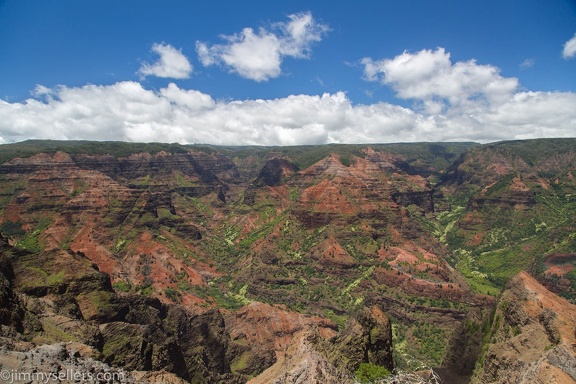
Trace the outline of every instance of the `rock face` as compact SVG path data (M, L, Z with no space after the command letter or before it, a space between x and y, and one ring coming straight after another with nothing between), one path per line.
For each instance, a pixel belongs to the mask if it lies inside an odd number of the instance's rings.
M474 375L472 383L576 383L576 307L546 289L526 272L522 272L510 281L499 300L487 350L482 364Z

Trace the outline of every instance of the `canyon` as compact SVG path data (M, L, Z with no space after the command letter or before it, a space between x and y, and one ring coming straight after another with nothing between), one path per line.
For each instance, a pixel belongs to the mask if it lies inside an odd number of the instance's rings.
M353 383L362 379L362 369L395 374L417 373L424 381L432 371L448 382L526 382L537 380L562 383L575 382L576 270L576 139L543 139L486 144L464 143L432 143L274 147L228 147L149 143L31 141L0 146L0 363L4 369L24 370L36 365L60 371L68 367L123 375L126 382L261 383Z

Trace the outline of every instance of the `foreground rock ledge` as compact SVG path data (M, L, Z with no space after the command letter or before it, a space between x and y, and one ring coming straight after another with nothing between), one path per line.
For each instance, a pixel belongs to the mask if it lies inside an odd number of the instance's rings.
M544 383L568 384L576 382L576 306L549 291L526 272L522 272L509 282L498 303L490 336L490 343L482 363L472 379L472 384L491 383L515 383L519 384Z

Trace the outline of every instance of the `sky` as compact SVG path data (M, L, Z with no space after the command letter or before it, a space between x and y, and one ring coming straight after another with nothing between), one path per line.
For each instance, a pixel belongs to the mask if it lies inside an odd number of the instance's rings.
M303 144L462 141L488 142L547 137L576 137L576 0L333 0L329 1L77 0L0 0L0 144L35 139L197 143L221 145L299 145Z

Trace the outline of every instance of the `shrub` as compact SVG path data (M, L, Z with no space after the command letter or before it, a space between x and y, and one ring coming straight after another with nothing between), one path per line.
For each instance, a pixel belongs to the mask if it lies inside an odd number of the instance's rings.
M361 383L370 383L383 378L387 377L391 375L390 371L384 367L370 363L361 363L358 369L355 373L356 379Z

